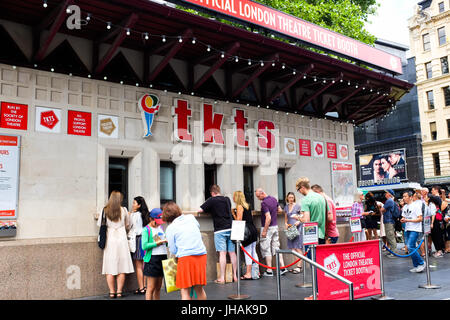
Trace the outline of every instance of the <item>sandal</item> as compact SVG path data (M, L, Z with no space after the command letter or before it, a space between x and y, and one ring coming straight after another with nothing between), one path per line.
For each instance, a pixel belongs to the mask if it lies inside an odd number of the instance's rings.
M298 267L297 267L293 269L292 272L294 274L298 274L302 272L302 268Z
M136 289L134 292L134 294L138 294L142 295L146 293L146 289L145 287L141 289Z
M217 284L224 284L227 282L223 281L217 279L213 281Z
M241 280L253 280L253 278L251 277L247 278L249 277L241 276Z
M122 292L117 292L116 295L117 298L123 298Z
M109 298L112 299L116 298L116 293L109 293Z

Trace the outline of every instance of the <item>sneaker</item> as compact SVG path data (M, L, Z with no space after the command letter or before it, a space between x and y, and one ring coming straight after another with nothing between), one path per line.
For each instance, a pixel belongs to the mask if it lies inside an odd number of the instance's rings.
M390 253L386 255L386 257L391 258L395 258L396 256L394 254Z
M408 270L413 273L417 273L417 271L418 273L417 268L413 268L413 269Z
M289 271L286 269L282 269L280 273L280 275L283 275L287 273Z
M270 271L265 271L263 275L263 276L268 277L273 277L273 272L272 271L268 272Z
M426 267L426 263L424 261L424 264L420 265L416 268L418 273L423 272Z

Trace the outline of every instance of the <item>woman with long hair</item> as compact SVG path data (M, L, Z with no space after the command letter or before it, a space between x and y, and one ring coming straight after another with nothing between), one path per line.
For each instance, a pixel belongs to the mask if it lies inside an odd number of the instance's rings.
M109 298L122 298L122 291L125 281L125 274L133 273L134 270L129 248L127 236L127 232L130 227L129 217L126 208L122 207L123 195L118 191L112 191L107 204L104 208L102 214L105 214L106 218L107 232L106 243L103 254L103 261L102 274L105 274L109 290ZM100 226L102 218L98 218L98 226ZM117 283L117 291L115 287Z
M142 295L146 293L146 287L144 281L143 268L144 264L143 259L145 254L141 247L142 239L142 230L149 222L149 211L145 200L142 196L138 196L133 199L132 211L130 215L130 219L132 224L132 227L128 234L134 233L136 240L136 249L134 253L132 253L132 259L134 262L136 273L137 280L139 288L133 293Z
M246 251L257 261L259 261L259 259L256 251L256 247L258 232L253 222L253 220L249 205L246 201L244 193L241 191L236 191L233 195L233 200L237 207L233 211L233 216L235 220L242 220L246 222L246 226L250 232L248 239L244 239L241 243ZM252 268L253 264L252 259L245 254L246 272L241 278L243 280L253 280L252 273ZM259 271L258 276L259 278Z
M286 203L284 208L285 216L285 226L286 230L291 226L295 226L298 230L300 234L299 236L292 240L287 239L287 244L288 248L293 250L300 254L303 254L303 250L302 224L300 221L301 209L300 205L296 203L296 198L294 192L290 192L285 196ZM302 261L300 260L297 265L293 270L292 268L292 273L297 274L302 272Z
M366 228L368 232L368 240L373 240L378 239L377 226L381 215L378 204L373 195L370 191L365 196L365 209L363 214L361 215L365 216L365 220Z

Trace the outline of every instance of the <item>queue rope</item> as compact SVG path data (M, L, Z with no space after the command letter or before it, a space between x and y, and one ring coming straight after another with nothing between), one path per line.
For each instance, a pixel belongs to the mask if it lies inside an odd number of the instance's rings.
M397 254L389 249L384 243L383 245L386 249L388 251L392 254L398 257L405 258L409 257L415 253L421 246L424 241L424 238L423 238L420 243L412 252L407 255L401 255Z
M265 268L273 270L276 270L276 267L270 267L261 263L253 258L245 249L241 244L241 248L246 255L252 260L259 265ZM290 267L294 265L300 261L301 260L303 260L300 257L299 259L292 263L286 266L283 266L279 268L281 269L285 269ZM305 253L305 255L308 253L309 249L308 247L308 249Z

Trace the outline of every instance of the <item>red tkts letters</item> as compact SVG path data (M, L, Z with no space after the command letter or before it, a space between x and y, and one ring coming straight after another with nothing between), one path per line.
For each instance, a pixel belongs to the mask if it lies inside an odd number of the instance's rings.
M207 143L224 144L224 140L221 129L222 125L223 118L223 114L218 114L213 112L213 106L209 104L203 104L203 115L204 135L203 142Z
M191 117L192 112L188 105L188 101L184 100L176 100L176 107L173 108L172 114L174 117L174 133L176 140L181 141L192 142L192 136L189 132L188 125L188 118Z

